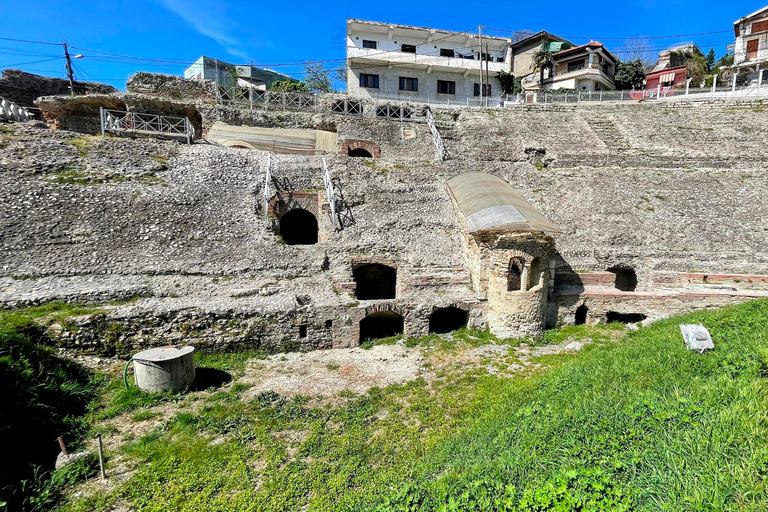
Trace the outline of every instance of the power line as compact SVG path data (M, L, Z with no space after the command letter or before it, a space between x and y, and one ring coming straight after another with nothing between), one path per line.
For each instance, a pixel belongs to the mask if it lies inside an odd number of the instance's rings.
M723 30L719 31L703 32L698 33L673 35L653 36L639 36L617 37L580 36L575 36L563 35L558 37L573 39L612 40L641 39L670 39L708 35L733 32L733 30ZM486 26L486 30L488 30L511 33L515 33L520 31L513 31L504 29L488 28Z
M57 46L61 46L61 43L57 43L40 41L28 40L9 38L4 38L0 37L0 40L28 43L35 44L52 45Z
M41 60L25 62L20 63L8 64L0 64L0 67L6 67L6 68L10 67L19 66L38 63L47 62L60 59L64 57L59 56L59 57L45 59Z

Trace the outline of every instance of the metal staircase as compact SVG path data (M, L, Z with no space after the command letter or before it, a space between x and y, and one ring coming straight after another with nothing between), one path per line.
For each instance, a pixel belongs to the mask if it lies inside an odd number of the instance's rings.
M435 143L438 153L438 157L441 162L447 159L448 155L447 150L438 130L435 124L435 122L431 111L428 107L425 112L428 125L432 134L434 143Z

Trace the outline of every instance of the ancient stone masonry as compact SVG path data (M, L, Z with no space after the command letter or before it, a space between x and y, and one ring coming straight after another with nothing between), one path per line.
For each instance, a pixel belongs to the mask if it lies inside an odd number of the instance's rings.
M4 69L0 78L0 96L23 107L34 107L36 99L42 96L69 94L70 90L70 85L68 80L40 76L14 69ZM119 92L114 87L102 84L76 81L74 91L76 95L93 94L110 94Z
M36 304L56 299L100 305L122 300L89 316L50 326L54 342L117 354L179 341L220 350L248 347L273 351L354 346L384 334L416 336L466 325L506 336L539 335L544 327L560 324L652 320L680 312L732 303L768 294L768 183L764 178L768 132L765 105L750 102L573 106L524 106L502 110L434 111L452 159L435 164L433 142L425 124L321 112L255 111L199 103L195 105L203 128L218 122L239 125L332 131L340 141L366 141L380 149L380 158L358 158L342 153L325 153L329 173L344 204L344 222L335 230L321 173L321 155L271 155L274 165L266 224L262 205L268 152L223 147L201 141L190 146L160 140L95 137L67 130L87 123L61 110L59 130L17 123L3 134L0 162L0 301L5 308ZM451 183L464 174L467 186L484 183L496 190L514 191L523 201L466 210ZM145 93L113 97L148 109L153 98ZM50 107L65 109L68 103L53 99ZM483 224L500 216L508 220L499 225Z

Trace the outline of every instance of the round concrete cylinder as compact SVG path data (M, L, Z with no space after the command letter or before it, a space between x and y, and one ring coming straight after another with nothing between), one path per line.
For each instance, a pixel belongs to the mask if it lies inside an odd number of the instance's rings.
M154 348L137 353L133 358L135 383L141 390L149 392L179 392L189 387L195 379L195 371L193 355L194 347L188 346L182 347L169 346Z

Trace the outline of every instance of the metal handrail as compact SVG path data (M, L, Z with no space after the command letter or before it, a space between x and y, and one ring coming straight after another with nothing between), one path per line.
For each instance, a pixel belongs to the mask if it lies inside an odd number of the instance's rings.
M194 127L187 117L182 118L178 117L164 116L156 114L121 111L105 109L101 107L100 112L101 136L105 136L105 132L140 132L164 135L181 135L185 137L188 144L194 139L195 135Z
M327 166L325 156L322 159L322 171L324 184L326 189L327 193L328 200L330 207L331 218L334 230L337 230L336 211L336 200L332 182L329 174Z
M435 124L433 116L430 109L428 107L425 111L427 122L433 137L433 140L437 148L439 160L442 162L447 158L447 151L443 141Z
M8 120L9 121L24 122L29 121L32 117L25 109L10 101L0 97L0 119Z

